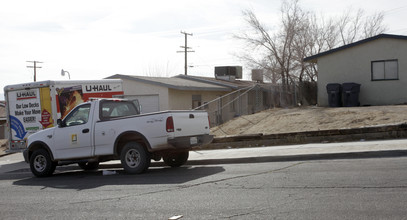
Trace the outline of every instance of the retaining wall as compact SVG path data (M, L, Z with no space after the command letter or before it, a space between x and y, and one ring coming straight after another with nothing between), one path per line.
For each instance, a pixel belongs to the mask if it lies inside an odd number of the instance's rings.
M199 149L221 149L228 148L251 147L267 146L286 145L301 144L318 143L341 142L368 140L402 139L407 137L407 123L402 124L383 126L346 129L326 130L299 132L274 134L266 134L268 135L261 134L241 135L222 137L215 137L211 144L198 148Z

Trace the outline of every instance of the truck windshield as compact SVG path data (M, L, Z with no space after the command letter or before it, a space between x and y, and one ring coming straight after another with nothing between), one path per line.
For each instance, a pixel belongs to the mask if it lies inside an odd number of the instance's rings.
M109 101L105 101L101 102L101 118L106 119L118 117L128 116L135 115L139 114L134 104L130 102L117 101L113 101L107 100Z
M90 104L86 104L86 105L79 106L79 107L75 109L64 119L65 121L66 126L73 126L78 125L85 124L88 122L90 109Z

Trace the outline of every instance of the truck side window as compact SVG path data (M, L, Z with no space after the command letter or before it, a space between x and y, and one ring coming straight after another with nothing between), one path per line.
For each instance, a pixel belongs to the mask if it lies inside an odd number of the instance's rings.
M91 105L90 104L86 104L78 107L69 114L65 119L66 126L73 126L78 125L85 124L88 122L90 110Z
M135 115L139 114L139 112L135 106L132 102L112 101L105 101L103 102L102 103L101 114L101 118L106 120L112 118L128 116Z

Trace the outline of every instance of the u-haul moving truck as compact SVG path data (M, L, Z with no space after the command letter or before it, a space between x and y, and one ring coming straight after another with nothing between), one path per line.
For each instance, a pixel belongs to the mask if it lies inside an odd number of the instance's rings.
M88 101L89 98L105 98L122 97L124 93L121 79L107 79L105 80L82 80L78 81L74 80L64 81L44 81L4 86L4 91L6 103L7 123L7 131L9 143L9 151L19 151L25 148L25 141L28 136L40 130L55 126L58 118L63 118L72 109L79 104Z

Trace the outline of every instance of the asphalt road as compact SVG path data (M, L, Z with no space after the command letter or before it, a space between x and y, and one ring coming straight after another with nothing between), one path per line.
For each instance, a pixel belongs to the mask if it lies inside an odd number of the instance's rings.
M173 216L183 216L183 219L406 219L407 210L407 157L399 157L395 154L384 157L360 157L355 154L341 159L300 160L274 161L265 159L251 163L245 159L221 160L217 163L213 160L196 160L186 166L174 169L162 166L162 163L153 163L147 174L127 176L116 162L102 165L100 171L84 172L73 166L58 167L54 176L47 178L34 178L30 172L28 165L12 156L8 158L2 158L0 170L0 219L161 219L167 219ZM103 175L102 170L115 171L114 175ZM239 154L239 150L230 149L231 154Z

